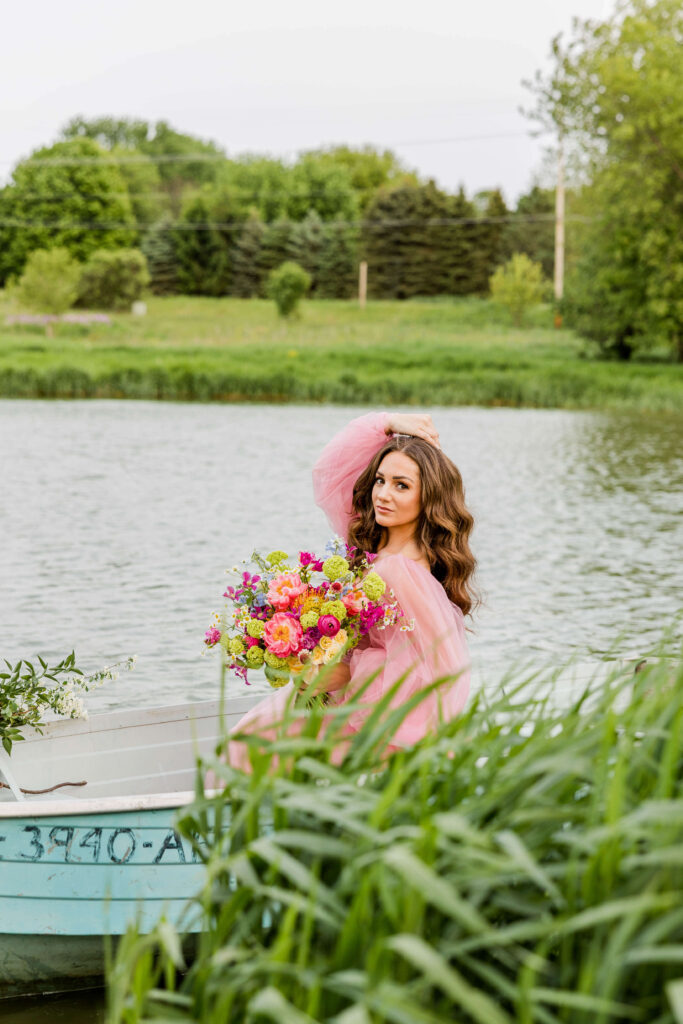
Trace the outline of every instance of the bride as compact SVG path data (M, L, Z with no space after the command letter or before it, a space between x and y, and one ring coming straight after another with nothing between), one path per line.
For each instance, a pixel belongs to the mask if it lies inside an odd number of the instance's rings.
M373 565L391 589L413 630L401 630L399 624L382 629L374 628L324 676L330 704L342 704L374 673L374 678L344 725L343 736L357 731L385 691L405 675L392 700L392 707L403 703L423 687L443 677L449 677L405 715L386 748L391 751L413 743L462 710L469 693L469 665L464 620L477 602L471 583L475 562L468 543L474 520L466 507L461 474L440 447L438 434L430 415L378 412L356 417L326 445L313 469L314 496L335 531L356 548L359 561L365 552L377 553ZM230 733L255 732L266 741L275 737L276 728L293 696L294 681L263 699L243 717ZM248 745L237 740L229 741L227 759L234 766L250 771ZM287 730L298 733L304 720L294 718ZM335 760L343 758L344 745L340 743Z

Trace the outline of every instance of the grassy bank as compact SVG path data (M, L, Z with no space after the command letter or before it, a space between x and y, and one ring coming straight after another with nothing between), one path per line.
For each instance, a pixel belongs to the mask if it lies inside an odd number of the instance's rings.
M0 397L80 398L89 397L202 401L323 401L345 403L460 404L609 409L625 408L670 411L683 410L683 367L659 360L627 365L585 358L585 344L568 331L553 329L550 310L538 308L526 329L515 329L485 300L472 299L370 303L363 312L353 303L330 301L306 303L301 318L290 323L278 320L272 304L263 300L181 298L151 299L147 316L114 315L112 325L56 325L54 338L46 338L41 327L0 327ZM0 301L0 325L8 311Z
M679 1023L683 981L683 764L680 739L683 720L683 663L670 660L631 677L595 678L572 708L553 708L546 695L553 678L539 678L533 686L511 675L491 706L474 697L463 715L409 749L380 762L380 753L407 707L395 709L384 723L380 705L354 738L341 765L332 758L334 725L323 737L317 712L310 715L303 736L279 739L261 751L252 735L253 775L213 762L226 788L209 799L199 793L178 824L186 842L206 864L205 887L192 903L187 922L200 918L202 932L194 962L186 972L176 932L167 921L149 936L130 931L109 974L109 1024L138 1024L154 1020L196 1022L241 1021L316 1024L433 1024L451 1020L479 1024L604 1024L633 1021L651 1024ZM352 704L337 708L339 735Z

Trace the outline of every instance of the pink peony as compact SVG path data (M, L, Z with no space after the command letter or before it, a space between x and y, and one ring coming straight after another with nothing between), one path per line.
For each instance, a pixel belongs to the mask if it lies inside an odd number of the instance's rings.
M299 621L280 611L265 625L264 637L267 650L280 657L286 657L299 651L303 637L303 631Z
M267 597L269 602L280 611L283 611L289 607L292 599L298 596L306 591L307 587L300 577L297 573L283 573L273 579L269 586Z
M349 615L356 615L367 608L369 602L367 597L361 590L354 590L340 597Z
M338 619L333 615L323 615L318 619L317 627L322 635L332 637L338 633L341 627Z

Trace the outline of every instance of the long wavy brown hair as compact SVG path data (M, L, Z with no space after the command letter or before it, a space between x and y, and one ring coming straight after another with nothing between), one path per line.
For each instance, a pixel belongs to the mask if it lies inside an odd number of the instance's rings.
M406 435L393 437L375 456L354 484L351 522L348 533L348 543L358 549L354 562L360 562L363 551L378 552L386 541L387 529L376 522L371 492L380 464L389 453L399 451L413 460L419 468L421 489L421 509L416 530L415 539L429 563L432 574L443 586L450 600L460 607L466 616L481 602L472 580L477 563L468 544L474 521L466 505L463 482L458 468L442 451L423 439Z

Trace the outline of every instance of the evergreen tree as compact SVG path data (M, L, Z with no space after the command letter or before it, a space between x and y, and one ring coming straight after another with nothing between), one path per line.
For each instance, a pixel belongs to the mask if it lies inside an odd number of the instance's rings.
M497 266L505 261L504 243L507 225L508 210L500 190L496 189L480 195L484 202L481 215L476 226L473 260L473 270L474 286L472 290L485 295L489 290L489 281Z
M260 288L259 295L266 298L265 283L271 270L275 269L290 259L290 242L292 234L293 223L284 217L279 219L267 226L264 233L261 247L258 258L258 266L260 277Z
M519 197L513 218L508 224L505 232L504 247L507 256L517 252L524 253L533 261L541 264L545 278L552 279L554 271L554 224L555 194L554 189L544 189L535 184L529 192Z
M230 281L229 253L219 232L210 225L212 219L206 200L201 196L197 196L186 204L180 222L174 230L173 237L177 258L179 288L183 294L222 296L228 293Z
M253 209L242 227L231 254L233 272L231 293L238 297L248 298L264 294L265 287L261 265L260 256L266 228L257 209Z
M448 275L447 293L454 295L467 295L475 292L477 283L475 251L477 229L475 208L471 201L467 199L462 185L458 192L449 198L448 208L450 221L447 233Z
M332 222L325 225L324 240L320 256L317 293L320 297L345 299L354 297L357 289L359 250L358 230L342 222Z
M308 294L312 297L318 294L318 285L321 255L325 242L325 231L323 221L315 209L311 209L303 220L298 223L293 224L289 241L289 253L290 259L306 270L311 279L310 288Z
M475 290L476 278L473 256L474 209L462 192L454 197L441 192L432 180L423 186L404 186L388 190L382 188L368 210L363 229L363 249L369 265L369 292L373 297L404 298L416 295L466 294Z
M154 224L143 237L141 247L146 258L151 280L150 285L152 292L159 295L167 295L176 294L179 290L177 257L174 232L171 219L167 217Z

